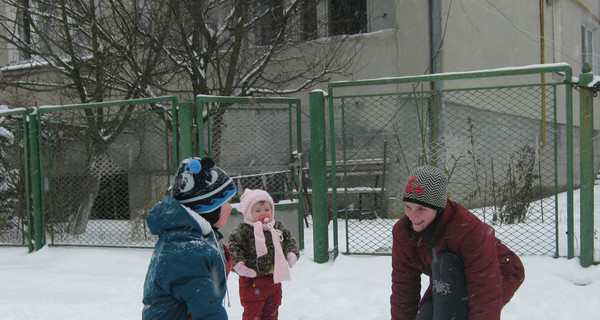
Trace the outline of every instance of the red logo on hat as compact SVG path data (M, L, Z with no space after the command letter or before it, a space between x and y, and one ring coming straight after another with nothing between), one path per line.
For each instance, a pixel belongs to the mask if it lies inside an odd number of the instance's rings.
M405 188L405 193L409 193L414 192L415 194L416 195L421 195L419 194L423 193L424 189L421 185L418 185L418 181L417 181L416 177L412 176L408 181L408 183L406 187ZM415 185L413 188L412 184L415 183Z

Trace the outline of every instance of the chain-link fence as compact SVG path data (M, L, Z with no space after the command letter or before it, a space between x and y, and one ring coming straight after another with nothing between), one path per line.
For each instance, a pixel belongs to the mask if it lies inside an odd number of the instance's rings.
M166 194L175 165L173 148L173 113L175 101L171 99L150 99L146 100L56 107L40 110L40 146L45 189L43 205L50 245L67 245L137 247L152 247L157 239L150 234L145 224L145 213Z
M26 131L26 113L24 109L14 109L10 110L0 110L0 245L28 245L27 236L29 231L28 224L31 220L27 216L27 207L28 199L26 195L26 185L27 181L26 172L25 149L27 146L25 137Z
M296 154L301 153L301 129L298 125L300 103L298 99L286 99L268 98L258 99L227 97L208 97L203 102L197 103L205 108L206 120L204 127L203 147L204 151L215 159L219 165L234 179L240 194L245 188L267 190L273 197L275 201L297 199L298 194L297 177L296 179L298 158Z
M303 248L303 236L302 219L304 212L304 200L302 182L300 175L300 156L302 152L302 130L300 122L301 112L299 99L285 98L259 98L199 96L196 104L202 107L205 121L199 138L203 152L214 158L219 166L223 168L234 181L239 193L232 201L235 206L245 189L264 189L272 196L279 211L276 218L284 223L298 239ZM236 222L241 222L241 217L234 216L230 217L230 222L224 231L226 237L229 229L234 227Z
M346 222L346 253L361 254L390 254L392 245L391 229L403 212L402 193L410 171L417 166L426 164L444 167L449 175L448 193L450 198L464 205L482 220L495 228L498 237L518 254L541 254L550 255L556 253L557 191L559 132L564 130L556 121L557 90L561 84L532 84L438 90L427 90L418 82L392 88L396 91L358 95L347 83L343 89L352 94L330 94L334 121L330 131L334 133L339 175L337 185L344 189L336 207Z
M298 213L278 217L292 220L289 224L297 227L292 231L303 241L301 215L304 211L299 159L302 152L299 99L268 98L262 99L220 97L208 104L198 103L196 141L193 137L193 104L178 105L175 97L157 98L63 106L46 106L33 113L23 111L21 115L5 116L0 114L0 141L2 157L0 164L0 199L2 206L0 220L1 244L25 245L30 238L37 249L45 244L79 246L152 247L156 240L145 226L145 213L166 194L180 155L211 155L234 180L241 194L246 188L267 190L274 198L280 210ZM31 154L34 158L28 166L25 160L28 141L31 145ZM44 232L33 232L33 226L26 227L33 220ZM26 188L23 184L29 181L36 181L31 188ZM36 176L28 179L23 175L34 172ZM32 203L30 211L24 207L30 199ZM26 219L26 212L31 212L33 219ZM31 131L31 140L24 136ZM27 127L25 117L30 117ZM196 151L192 151L195 141Z
M564 190L559 169L561 141L566 128L557 123L556 108L562 83L532 84L426 90L419 79L402 83L383 88L374 83L363 95L348 82L337 93L330 87L329 99L331 104L329 146L333 146L336 174L330 183L343 190L332 205L332 215L340 214L346 221L346 253L389 254L391 247L391 228L403 213L401 197L409 170L421 164L444 166L450 178L448 189L450 198L463 204L484 221L494 226L499 238L519 254L551 254L556 252L557 192ZM42 201L32 207L41 211L52 245L153 246L155 241L145 226L144 213L166 194L170 179L179 159L179 135L175 98L41 108L34 118L39 128L34 137L41 149L32 156L39 155ZM209 97L206 101L196 101L196 154L213 156L235 181L240 193L247 188L268 190L277 203L296 203L300 213L304 212L303 191L311 192L303 180L303 148L300 104L298 99ZM24 115L7 117L0 114L0 142L2 154L0 192L3 209L0 224L3 244L25 244L28 231L25 205L37 197L28 195L24 166L27 161Z

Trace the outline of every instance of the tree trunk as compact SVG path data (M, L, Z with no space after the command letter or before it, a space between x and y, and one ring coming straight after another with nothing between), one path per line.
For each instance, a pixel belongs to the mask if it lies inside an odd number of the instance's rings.
M87 227L87 223L91 214L92 209L99 190L100 183L100 179L93 175L88 175L84 181L81 192L82 197L79 199L81 200L78 207L77 212L72 225L70 229L70 233L74 235L79 235L85 233Z

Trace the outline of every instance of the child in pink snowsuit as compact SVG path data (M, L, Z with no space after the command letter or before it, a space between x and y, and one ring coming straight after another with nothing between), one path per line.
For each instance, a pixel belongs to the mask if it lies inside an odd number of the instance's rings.
M274 320L278 318L278 309L281 304L282 295L281 282L290 279L289 268L293 267L299 257L299 251L297 243L290 231L280 222L275 220L273 199L266 191L258 189L246 189L240 200L237 208L244 216L244 222L238 225L229 236L228 242L233 262L233 269L239 276L239 291L241 304L244 308L243 320L257 319L266 320Z

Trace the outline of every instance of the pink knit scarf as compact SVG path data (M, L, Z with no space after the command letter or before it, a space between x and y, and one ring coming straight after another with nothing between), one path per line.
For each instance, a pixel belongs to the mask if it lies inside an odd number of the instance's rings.
M274 283L279 283L290 279L290 275L287 263L281 246L280 239L281 231L274 228L274 220L263 224L261 221L252 222L244 220L245 222L253 226L257 258L260 257L268 253L265 238L264 231L268 231L271 233L272 241L274 248L274 275L273 273Z
M239 206L240 211L244 214L244 222L249 225L253 226L257 258L268 253L264 232L270 231L274 248L274 273L273 275L274 283L279 283L291 279L286 258L285 258L281 244L281 231L274 228L275 220L273 219L264 223L260 221L254 221L251 212L252 206L259 201L265 201L269 202L272 208L273 218L274 216L274 204L272 199L264 190L254 190L246 189L242 196Z

